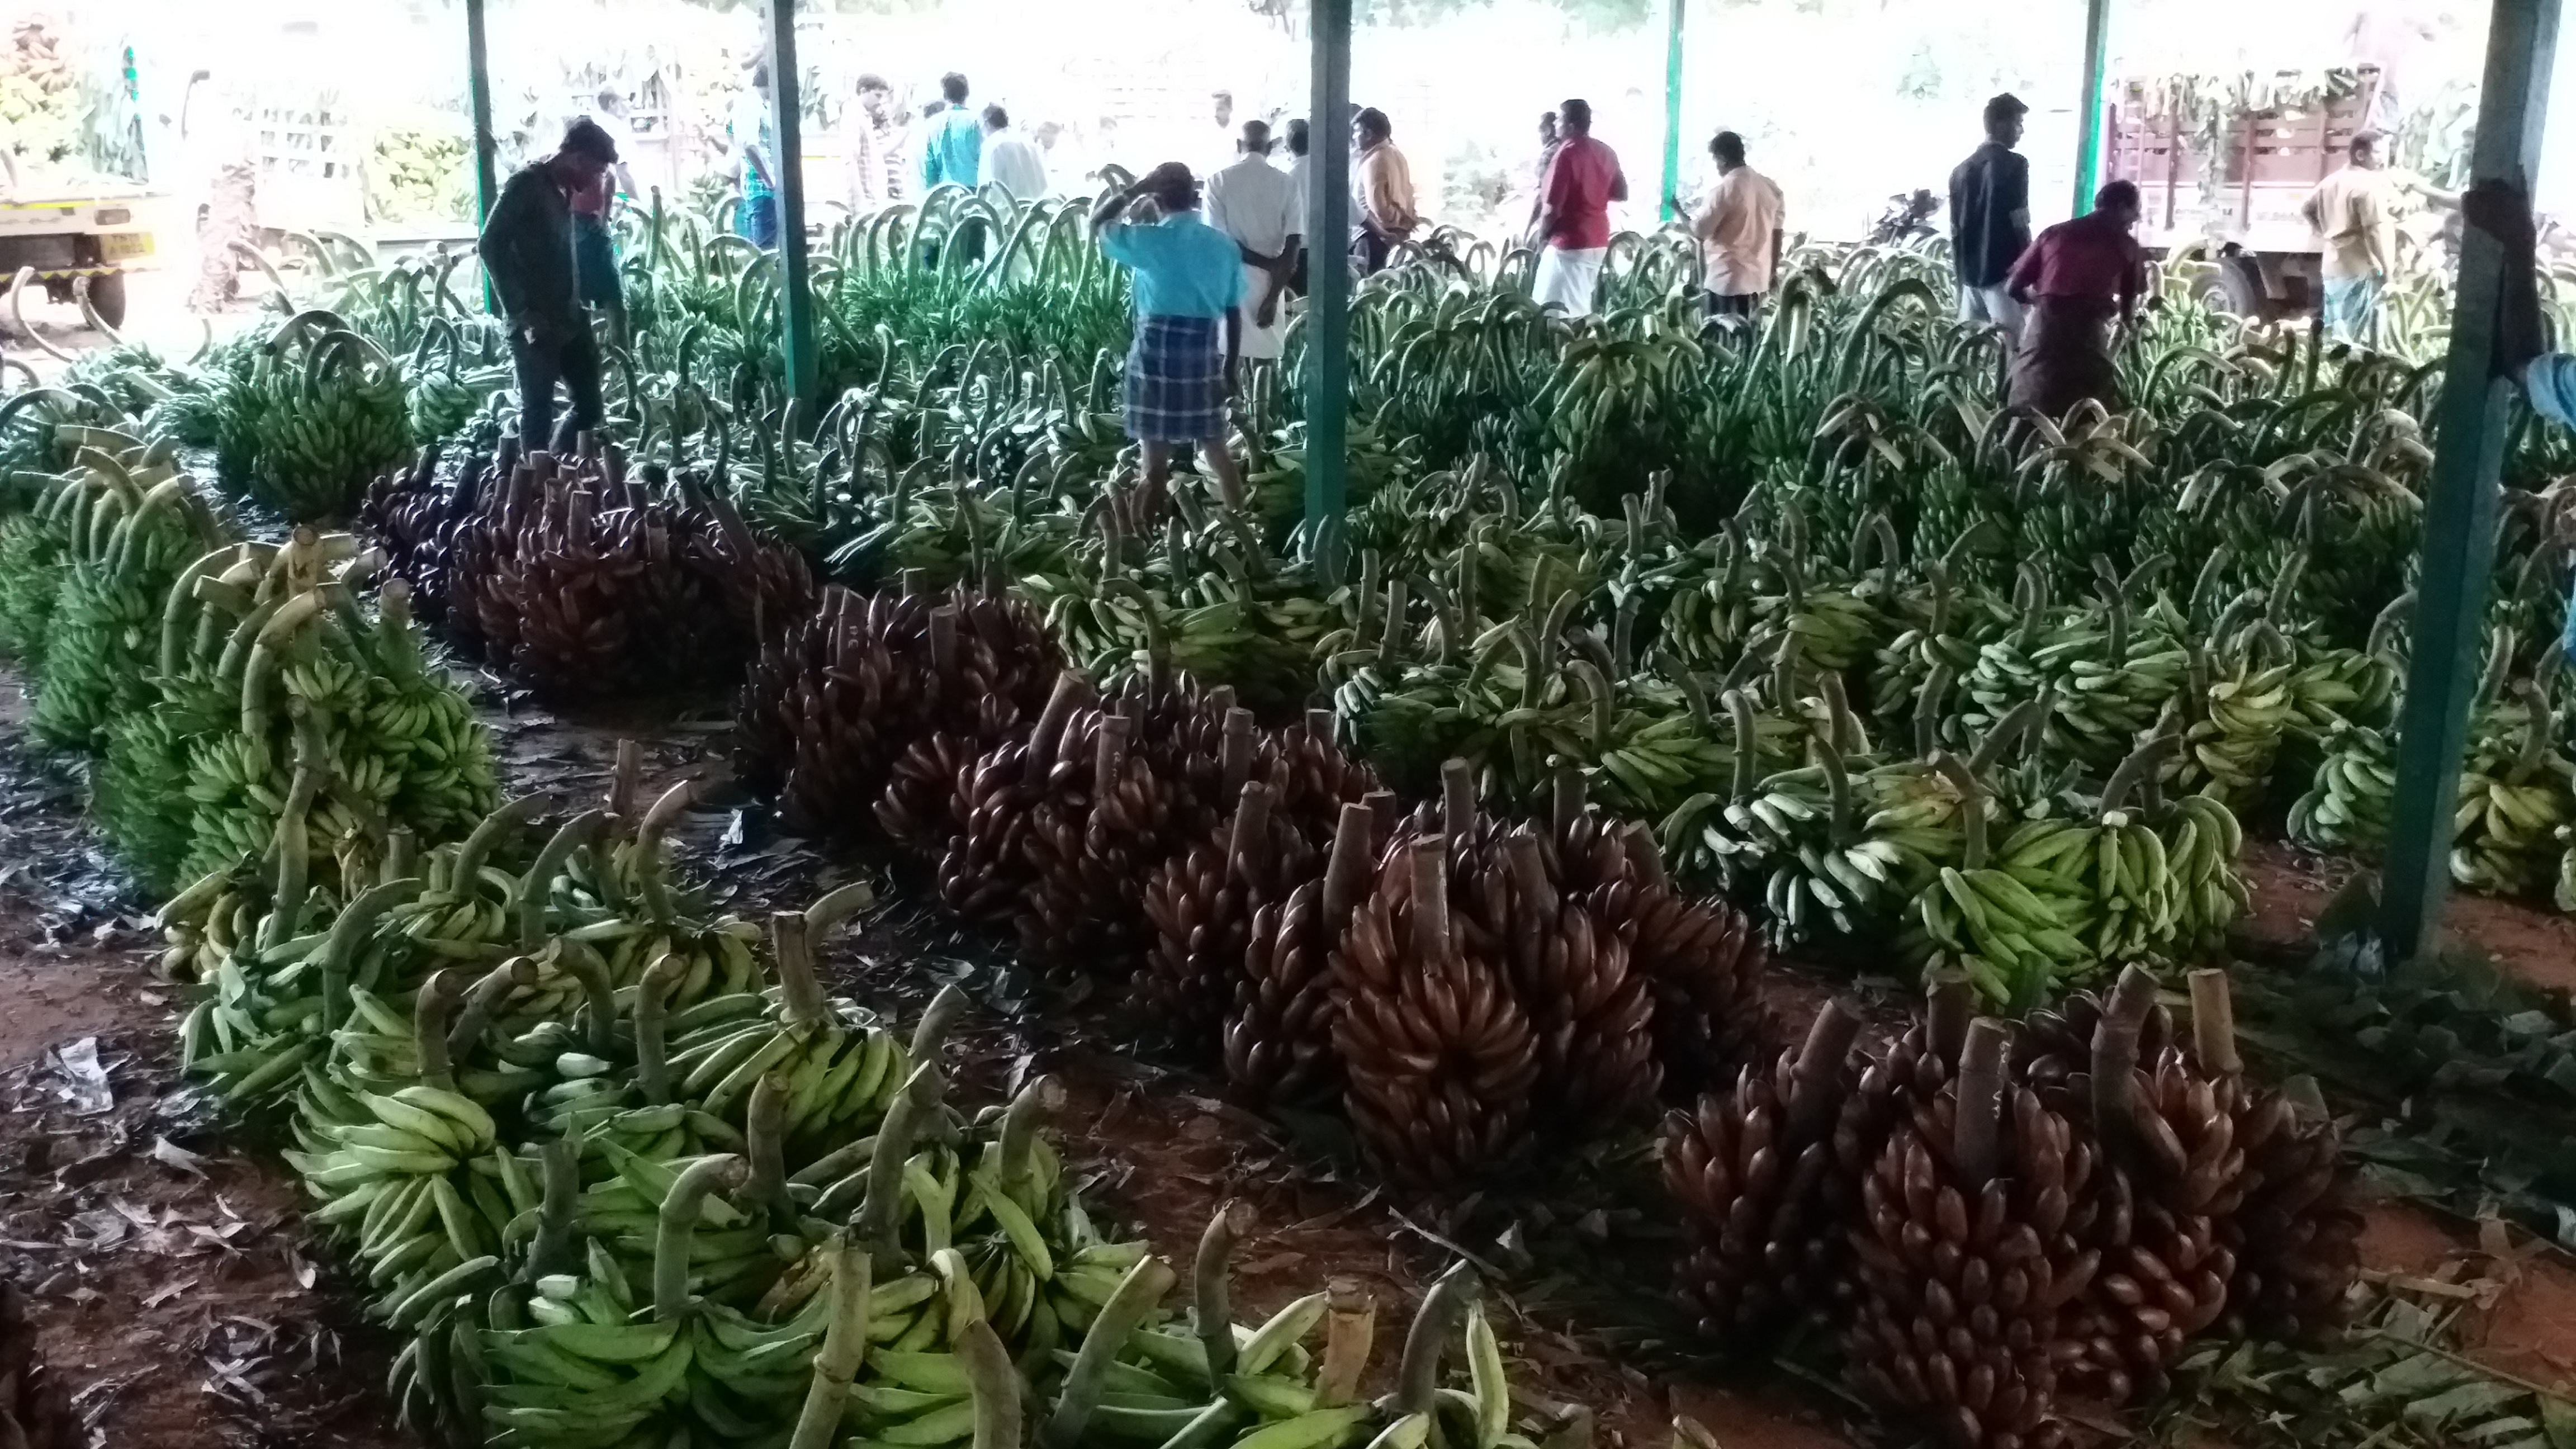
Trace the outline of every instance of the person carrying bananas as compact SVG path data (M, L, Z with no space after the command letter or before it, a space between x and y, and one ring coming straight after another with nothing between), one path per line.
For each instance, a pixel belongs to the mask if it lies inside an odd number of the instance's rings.
M1092 225L1105 255L1132 271L1136 321L1124 376L1126 432L1143 445L1148 517L1158 510L1176 444L1195 444L1229 509L1244 505L1243 485L1225 438L1228 383L1239 354L1240 338L1231 320L1248 286L1237 243L1206 222L1199 209L1199 185L1186 163L1163 162L1125 188L1106 193L1092 210ZM1149 200L1159 217L1152 221L1121 219L1140 198Z
M519 170L504 184L479 237L477 251L507 323L520 403L520 434L524 447L564 452L574 435L597 428L603 413L599 354L578 293L572 196L594 188L619 158L614 142L596 122L584 116L571 122L556 152ZM568 390L572 406L559 441L551 427L557 382Z
M2538 230L2527 194L2517 185L2503 180L2479 181L2460 196L2459 206L2466 224L2490 235L2502 250L2493 352L2495 374L2519 385L2534 412L2564 428L2576 428L2576 354L2549 350L2549 331L2539 292ZM2570 600L2560 646L2572 658L2576 658L2576 597Z

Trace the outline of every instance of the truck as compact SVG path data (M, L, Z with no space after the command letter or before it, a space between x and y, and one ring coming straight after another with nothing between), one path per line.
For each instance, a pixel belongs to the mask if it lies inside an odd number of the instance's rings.
M162 268L163 250L156 234L168 197L124 179L27 178L24 183L4 150L0 150L0 293L10 289L10 280L32 271L29 282L42 286L51 301L70 302L76 279L87 277L89 299L100 320L112 328L122 325L126 316L128 274Z
M2103 116L2104 180L2127 179L2139 187L2144 210L2137 236L2150 255L2183 272L2206 303L2253 320L2276 321L2314 312L2321 292L2320 244L2300 210L2311 193L2339 164L2354 135L2368 128L2380 101L2380 73L2375 66L2332 69L2313 79L2290 72L2259 83L2250 75L2227 83L2204 77L2129 79L2112 88Z

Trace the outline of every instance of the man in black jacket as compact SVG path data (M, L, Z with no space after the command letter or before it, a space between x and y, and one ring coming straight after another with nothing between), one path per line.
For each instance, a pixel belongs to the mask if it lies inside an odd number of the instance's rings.
M479 237L478 254L507 321L521 409L520 437L531 450L557 446L551 427L556 383L562 382L572 398L563 441L599 425L602 413L599 354L577 294L570 196L597 183L602 172L619 160L613 141L596 123L585 117L572 122L556 152L519 170L504 185Z
M1960 287L1960 321L1994 323L2018 341L2024 311L2005 286L2012 267L2031 241L2027 160L2013 149L2022 136L2027 105L2008 93L1994 96L1983 109L1987 141L1953 171L1949 183L1952 253Z

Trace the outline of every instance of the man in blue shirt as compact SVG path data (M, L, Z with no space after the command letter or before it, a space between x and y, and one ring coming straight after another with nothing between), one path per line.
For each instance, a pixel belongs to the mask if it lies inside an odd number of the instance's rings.
M2519 383L2534 412L2564 427L2576 428L2576 355L2549 351L2547 329L2539 293L2536 227L2528 199L2516 185L2484 180L2461 195L2461 210L2467 223L2491 234L2505 250L2494 343L2496 372ZM2562 634L2562 648L2576 658L2576 600L2571 600Z
M748 90L737 106L729 125L730 138L737 153L742 197L737 209L736 231L765 251L778 246L781 216L776 195L774 121L771 97L771 78L766 60L755 63Z
M970 89L966 77L953 71L941 77L940 87L947 106L932 122L923 141L923 177L925 190L951 182L972 189L979 185L983 134L979 119L966 105Z
M1226 440L1228 385L1239 341L1229 323L1247 285L1235 242L1206 223L1199 209L1199 186L1187 165L1167 161L1123 189L1105 194L1092 211L1092 223L1105 255L1133 272L1136 323L1124 379L1126 431L1143 445L1147 516L1159 509L1175 443L1195 444L1229 508L1244 506L1242 482ZM1138 198L1150 198L1161 216L1154 222L1121 219Z
M966 104L969 93L967 78L953 71L940 78L945 107L928 122L922 145L922 166L925 193L943 184L954 183L972 190L978 187L982 171L984 132L980 119ZM958 222L949 237L962 261L980 261L984 254L986 223L977 216ZM935 265L937 242L924 245L925 259Z

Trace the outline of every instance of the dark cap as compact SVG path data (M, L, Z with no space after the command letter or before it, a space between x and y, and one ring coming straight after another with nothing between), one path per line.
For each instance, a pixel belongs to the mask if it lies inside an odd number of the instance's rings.
M586 116L575 119L568 126L557 151L582 155L605 165L617 164L619 157L615 144L607 132L592 119Z

